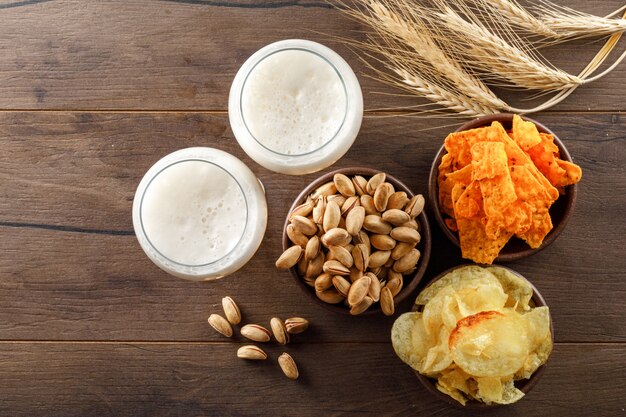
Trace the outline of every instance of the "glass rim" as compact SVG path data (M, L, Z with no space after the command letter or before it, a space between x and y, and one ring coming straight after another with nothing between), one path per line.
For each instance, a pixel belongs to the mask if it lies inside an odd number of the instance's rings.
M272 51L262 56L250 69L247 73L242 83L239 93L239 114L246 131L255 142L264 149L273 154L283 157L297 157L308 156L320 151L333 142L339 135L343 129L348 116L349 104L350 100L345 81L343 76L334 64L326 57L320 53L311 49L305 47L289 46ZM319 57L329 65L338 76L341 83L345 99L346 100L342 119L341 123L334 134L327 139L321 146L305 153L289 154L276 151L263 144L251 131L244 116L243 103L243 95L248 79L257 66L267 58L278 53L291 50L300 51L310 53Z
M144 188L139 203L138 215L142 233L150 247L161 257L168 262L176 266L186 268L197 269L212 266L230 256L237 248L240 244L249 226L249 206L247 197L240 183L228 170L216 163L200 158L189 158L178 160L168 164L152 176ZM237 242L230 251L221 257L213 261L202 264L187 264L178 262L163 254L153 243L147 233L143 221L143 204L145 196L153 181L162 173L167 169L175 165L186 162L193 162L193 161L206 163L214 166L222 170L231 178L235 181L240 192L244 199L246 212L245 215L245 226Z

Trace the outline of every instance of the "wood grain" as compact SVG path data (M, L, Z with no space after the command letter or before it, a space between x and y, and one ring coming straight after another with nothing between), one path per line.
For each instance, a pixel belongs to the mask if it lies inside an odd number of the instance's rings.
M215 311L222 295L234 295L248 313L248 320L267 323L272 315L313 317L318 332L305 339L321 341L387 341L391 320L380 317L361 325L362 320L333 315L314 305L298 290L290 275L273 269L273 260L279 256L282 223L293 198L317 175L296 177L273 174L250 161L232 138L225 115L195 114L32 112L0 113L0 172L3 179L0 206L0 277L0 338L30 340L220 340L205 324L210 311ZM232 276L218 282L194 284L174 279L154 266L142 252L133 236L130 215L134 190L144 172L159 157L179 148L198 145L219 147L242 158L257 174L266 186L270 216L264 243L250 264ZM620 115L582 115L574 119L558 115L544 115L539 119L561 136L584 172L576 210L566 230L550 248L530 258L509 265L536 283L552 309L558 341L626 341L626 326L623 322L626 260L622 255L624 223L613 221L626 216L622 195L626 192L621 161L626 157L624 122ZM336 166L367 165L391 172L417 192L425 192L430 162L449 128L419 131L434 124L416 119L367 117L356 145ZM461 262L458 252L434 226L433 256L424 281Z
M0 348L0 390L3 394L0 404L0 413L16 417L59 416L188 416L192 415L231 416L271 415L276 416L339 416L344 415L387 416L420 415L453 417L478 414L454 407L434 398L421 386L410 368L395 357L389 344L312 344L282 347L268 345L269 360L261 363L244 362L234 356L238 345L230 344L89 344L29 344L1 343ZM489 416L532 416L583 415L590 409L597 416L620 416L624 407L623 387L626 383L626 351L621 347L609 345L557 345L542 379L526 397L513 406L490 410ZM287 349L299 364L301 378L293 382L283 376L276 362L277 355Z
M3 36L0 36L0 109L137 109L226 110L228 93L234 75L245 59L265 44L287 38L306 38L327 44L345 57L358 74L365 93L365 107L369 109L417 105L419 101L374 93L399 93L369 79L359 58L338 41L339 36L363 39L363 27L342 15L321 0L256 2L252 1L136 1L78 2L71 0L56 0L44 2L25 2L23 6L0 9ZM626 66L622 65L610 75L592 85L581 88L555 109L564 110L624 110L622 98L626 93L626 87L622 81L626 75ZM602 45L585 40L541 51L554 64L574 73L579 72ZM594 1L570 0L567 5L601 15L611 12L623 4L618 0ZM504 94L507 100L515 102L511 94Z

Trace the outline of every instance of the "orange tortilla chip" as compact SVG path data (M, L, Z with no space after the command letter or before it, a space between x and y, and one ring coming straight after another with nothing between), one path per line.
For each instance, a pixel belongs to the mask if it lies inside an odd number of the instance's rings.
M536 248L540 246L543 240L553 227L549 212L549 208L552 202L546 191L536 179L532 176L527 167L511 167L511 178L515 185L517 194L520 201L529 205L532 211L529 227L525 230L517 231L516 235L527 242L531 248Z
M542 185L546 189L553 202L558 198L559 194L558 190L545 178L533 163L531 159L506 133L502 125L498 122L493 122L492 127L500 132L499 135L505 143L505 150L509 160L509 166L513 166L522 165L527 167L531 173Z
M527 150L528 153L531 158L533 163L541 173L547 178L551 185L556 187L566 174L565 170L560 167L555 156L554 152L551 151L553 143L551 143L544 137L541 143Z
M443 220L445 221L444 222L448 228L450 230L454 232L458 232L458 228L456 220L451 218L447 218Z
M554 139L553 135L541 132L540 131L539 135L541 139L542 143L545 143L544 147L549 151L553 153L558 157L560 157L558 145L554 144Z
M458 230L461 249L463 258L470 259L479 264L492 264L497 257L499 253L511 237L513 233L508 233L502 234L498 239L490 239L487 235L482 221L479 218L475 217L470 219L465 218L457 219Z
M455 183L460 183L465 185L469 185L472 180L472 165L470 164L461 169L448 174L446 174L446 178L453 181Z
M513 115L513 122L512 131L515 142L525 151L535 146L541 142L540 135L535 124L529 121L525 121L518 115Z
M485 229L487 236L492 239L497 239L504 233L514 234L526 232L531 227L532 214L532 206L519 200L507 207L500 217L487 218Z
M460 184L455 185L455 189L453 189L454 214L456 219L465 218L470 218L476 216L482 209L482 198L480 186L475 180L474 182L467 186ZM459 195L458 195L461 190L464 191Z
M562 187L575 184L580 181L582 176L582 172L581 168L577 165L570 162L559 159L557 159L557 163L561 169L565 170L565 173L559 180L555 186Z
M491 179L500 176L508 175L508 162L504 144L500 142L478 142L471 146L472 162L472 180Z
M532 222L530 227L525 233L518 233L517 236L524 240L533 249L540 247L544 239L551 230L552 230L553 226L549 212L541 213L534 213L532 217Z

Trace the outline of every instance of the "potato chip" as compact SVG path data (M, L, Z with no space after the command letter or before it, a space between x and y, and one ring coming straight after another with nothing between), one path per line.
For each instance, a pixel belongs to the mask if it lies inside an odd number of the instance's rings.
M447 341L451 331L444 327L441 327L437 339L439 343L429 349L423 362L421 373L428 376L435 376L447 368L452 364L452 359Z
M512 133L517 144L525 151L535 146L541 142L540 135L535 124L529 121L525 121L518 115L514 115L513 118L512 129Z
M507 157L505 151L504 143L498 142L478 142L471 147L472 161L471 167L473 180L491 179L500 176L509 176Z
M527 379L542 365L546 362L552 350L552 336L550 328L550 315L548 307L544 306L535 308L522 316L525 320L530 341L530 353L527 360L522 368L516 372L515 379Z
M416 312L402 314L394 323L391 332L391 338L393 347L398 357L407 364L417 371L422 372L424 362L428 351L436 342L426 333L423 323L422 313Z
M496 403L502 401L503 395L504 390L502 381L500 377L480 377L476 378L478 389L475 398L487 404Z
M466 286L482 284L493 285L497 285L499 281L497 277L490 272L489 270L476 265L468 265L461 268L454 269L439 279L435 281L422 290L416 299L415 304L420 305L425 305L443 289L450 286L455 290L457 289L466 288Z
M512 380L508 380L503 386L503 391L502 400L497 403L505 405L514 403L520 400L524 395L522 391L515 387Z
M502 286L504 293L508 295L504 307L514 308L518 311L527 311L531 309L529 304L533 294L532 286L524 279L506 269L499 267L489 267L485 269L496 277Z
M465 397L456 389L442 384L440 380L437 381L436 387L439 391L447 395L448 395L457 401L464 406L466 405L467 401Z
M478 377L503 377L511 375L523 366L528 356L529 344L525 322L520 315L514 312L501 313L496 311L482 311L482 312L466 317L459 321L449 337L449 346L452 358L456 364L469 374Z

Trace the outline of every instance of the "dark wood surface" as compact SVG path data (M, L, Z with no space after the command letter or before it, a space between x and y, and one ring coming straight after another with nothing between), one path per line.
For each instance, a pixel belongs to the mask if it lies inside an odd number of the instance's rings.
M358 37L361 28L321 1L68 1L0 1L0 416L171 416L468 415L431 397L419 384L412 371L396 358L388 341L392 319L380 317L356 318L335 315L309 302L288 273L274 270L273 261L280 253L281 228L290 203L317 174L298 177L274 174L251 161L233 139L226 112L227 93L233 76L246 57L268 42L296 36L321 41L339 51L356 70L363 85L367 115L355 146L331 169L362 164L390 172L417 192L426 193L429 166L446 133L455 128L439 120L389 116L378 108L410 105L412 100L372 93L387 90L362 75L359 58L325 34ZM534 116L560 136L584 173L576 208L568 227L552 246L531 258L507 264L530 279L541 291L553 313L556 347L545 374L535 389L518 404L491 411L489 415L527 416L623 415L626 407L626 259L624 245L626 209L626 121L623 117L626 69L625 64L597 83L584 87L555 109ZM189 146L213 146L242 158L265 184L270 212L265 241L250 263L230 277L213 283L190 283L171 277L151 264L134 238L130 213L134 191L144 172L164 154ZM207 326L206 317L219 309L223 295L232 295L241 306L245 321L268 325L270 317L299 315L311 319L312 328L285 348L269 344L270 362L246 364L234 356L242 338L224 339ZM424 281L463 260L433 223L433 253ZM599 43L580 42L545 52L558 64L575 71ZM283 350L293 353L303 375L296 383L283 377L275 361ZM583 2L571 0L563 4L603 15L621 6L620 1ZM398 310L409 311L407 302Z

